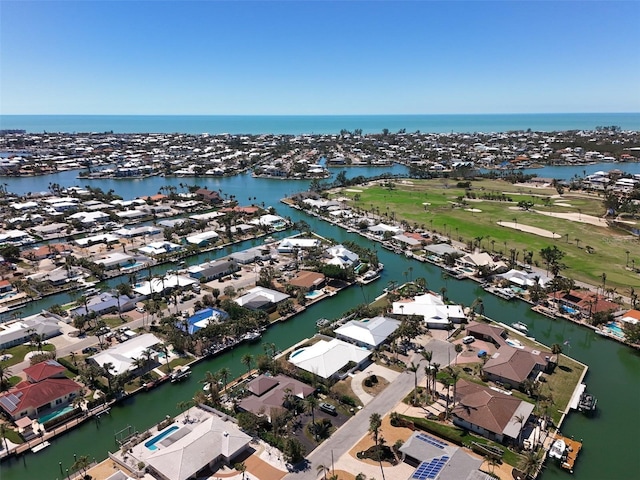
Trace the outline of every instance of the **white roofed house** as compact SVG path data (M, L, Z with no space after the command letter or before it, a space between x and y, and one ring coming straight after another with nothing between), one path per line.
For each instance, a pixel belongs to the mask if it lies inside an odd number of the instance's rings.
M189 287L195 284L199 283L199 281L189 277L177 274L168 274L161 278L153 278L149 281L140 282L134 286L133 291L141 296L148 297L153 293L159 293L179 287Z
M495 261L487 252L482 252L478 253L470 253L463 256L458 260L460 264L468 267L477 269L488 268L490 272L494 272L501 268L506 269L507 265L501 260Z
M110 371L112 375L119 375L136 369L135 362L137 359L146 358L145 351L161 343L161 340L151 333L147 333L132 338L122 343L115 345L92 356L87 359L102 367L109 363L112 367ZM157 352L152 358L157 358Z
M181 245L166 241L160 241L156 242L151 242L144 246L136 249L141 253L152 256L165 254L182 249Z
M337 338L370 349L375 349L386 341L388 337L394 333L399 327L401 322L397 320L382 316L378 316L370 319L357 320L352 320L346 323L335 330Z
M321 340L313 345L300 347L289 356L288 361L300 369L307 371L325 379L337 377L344 373L344 369L351 364L355 368L364 364L369 358L371 353L368 349L351 344L338 339L332 339L331 341Z
M94 224L108 221L110 217L109 215L103 212L99 211L95 211L89 212L81 211L68 216L67 218L72 220L76 220L80 222L84 225L94 225Z
M276 230L282 230L286 228L287 224L287 220L282 217L275 215L270 214L266 214L261 216L257 219L251 220L249 223L264 227L270 228Z
M342 245L338 245L327 248L325 252L329 258L326 263L330 265L337 265L343 268L355 268L360 262L359 256Z
M297 249L299 250L315 248L321 246L321 241L316 238L310 238L290 237L282 240L278 245L277 249L279 253L291 253Z
M274 311L279 303L289 298L289 295L278 291L258 286L253 288L240 297L233 301L239 305L252 310L263 310L269 312Z
M125 253L119 252L113 252L107 255L106 255L101 258L94 260L94 263L104 265L106 270L110 270L126 266L135 263L134 257Z
M243 432L231 418L219 416L199 407L193 407L189 412L189 422L175 422L160 432L155 431L150 440L141 442L132 448L129 453L136 461L144 463L153 478L165 480L186 480L200 478L215 478L215 473L223 464L231 468L250 447L252 437Z
M415 315L422 316L428 328L445 328L450 323L462 323L467 320L461 305L446 304L439 295L431 293L427 293L415 297L411 300L393 302L392 309L392 313L396 315Z

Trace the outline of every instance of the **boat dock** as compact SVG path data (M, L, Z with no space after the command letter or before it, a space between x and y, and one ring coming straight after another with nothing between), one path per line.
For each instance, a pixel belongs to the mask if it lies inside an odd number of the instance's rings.
M569 403L570 408L573 410L578 410L580 399L586 388L586 384L582 383L580 383L576 388L573 393Z
M571 438L565 437L558 433L555 438L556 440L560 439L565 442L566 446L565 454L560 462L560 467L566 470L573 474L573 469L579 453L582 447L582 443Z

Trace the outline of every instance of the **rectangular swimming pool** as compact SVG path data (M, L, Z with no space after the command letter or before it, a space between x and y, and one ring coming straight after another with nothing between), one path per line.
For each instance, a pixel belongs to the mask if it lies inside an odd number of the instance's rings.
M157 435L153 437L144 444L149 450L157 450L156 444L175 431L179 429L179 426L173 425L161 432Z

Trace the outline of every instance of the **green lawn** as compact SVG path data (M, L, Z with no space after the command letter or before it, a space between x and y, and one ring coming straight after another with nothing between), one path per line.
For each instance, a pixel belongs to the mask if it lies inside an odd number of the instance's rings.
M332 196L349 198L350 206L372 214L372 210L383 217L407 221L413 227L424 228L466 243L481 238L480 244L486 251L508 254L510 249L517 249L519 261L523 259L525 250L532 251L534 263L544 268L545 264L539 253L545 247L555 245L566 254L562 261L568 268L562 273L569 277L595 285L602 284L602 273L606 273L606 286L617 289L623 295L630 286L640 287L638 276L629 269L635 259L640 269L640 245L636 238L619 229L595 226L523 210L516 206L522 200L534 202L533 210L557 213L567 212L600 216L605 213L599 196L568 192L560 198L550 198L558 193L553 189L522 188L500 180L473 180L471 192L476 196L475 201L465 197L465 189L457 187L455 180L433 179L398 182L393 190L377 185L359 187L359 193L342 190L332 192ZM500 221L510 222L542 228L563 236L554 240L496 225ZM482 199L483 195L499 195L503 193L509 201ZM457 206L461 197L465 199L466 205ZM593 253L587 253L586 246L593 247ZM469 212L470 207L482 212Z
M13 356L1 363L6 367L10 367L19 363L23 361L26 354L32 351L35 351L35 347L32 347L28 345L18 345L7 349L3 351L3 354L9 354ZM51 344L44 344L41 349L46 352L53 351L55 347Z
M503 445L485 438L473 434L461 428L429 420L422 418L400 415L403 419L413 422L415 426L425 431L433 433L439 437L459 445L463 445L470 448L472 442L499 448L504 451L502 461L513 466L517 466L520 462L522 457L518 454L508 449Z

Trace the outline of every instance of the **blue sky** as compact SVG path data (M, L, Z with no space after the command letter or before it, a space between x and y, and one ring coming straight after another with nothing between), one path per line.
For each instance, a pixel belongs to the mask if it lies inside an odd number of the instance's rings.
M640 1L467 1L362 1L340 2L312 1L58 1L0 0L0 114L371 114L640 112Z

